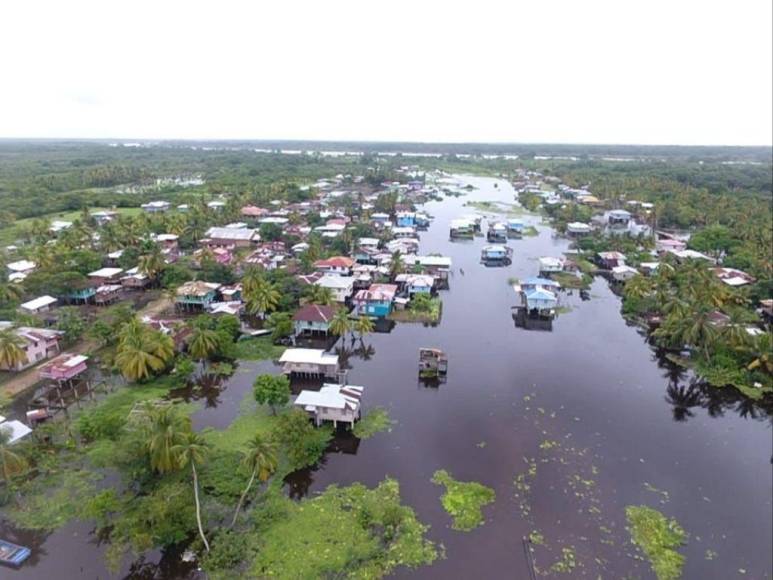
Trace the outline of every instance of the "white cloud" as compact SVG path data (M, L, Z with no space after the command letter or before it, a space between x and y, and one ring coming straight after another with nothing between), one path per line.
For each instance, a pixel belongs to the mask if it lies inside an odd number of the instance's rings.
M768 0L531 1L521 2L358 1L206 2L153 1L113 2L9 0L0 4L3 88L0 92L0 137L270 138L389 140L733 144L770 144L773 121L772 3Z

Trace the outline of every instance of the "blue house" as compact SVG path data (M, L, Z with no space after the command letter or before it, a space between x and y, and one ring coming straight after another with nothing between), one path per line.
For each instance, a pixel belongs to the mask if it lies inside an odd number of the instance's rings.
M391 284L373 284L367 289L358 291L353 297L352 302L354 305L354 313L359 316L365 316L378 318L382 318L387 316L391 313L394 299L398 289L397 285Z
M397 212L396 217L396 223L397 227L413 227L417 224L415 223L416 215L414 212Z
M521 283L521 287L523 291L528 292L539 289L547 290L552 292L561 288L560 284L554 280L538 277L531 277Z
M523 234L524 224L522 220L515 218L508 219L507 224L506 223L508 235L515 237L519 237Z
M509 261L512 251L509 247L502 245L491 245L487 246L484 246L481 253L481 258L484 262L505 263Z
M404 273L397 276L395 280L410 297L412 297L416 294L430 294L434 286L435 280L434 276L423 274L408 274Z
M175 303L176 307L188 310L192 309L196 310L205 309L215 300L220 284L200 281L192 281L184 284L176 290L176 294Z
M557 305L557 298L555 294L547 290L540 288L529 291L524 291L524 295L528 311L535 311L543 313L552 311Z

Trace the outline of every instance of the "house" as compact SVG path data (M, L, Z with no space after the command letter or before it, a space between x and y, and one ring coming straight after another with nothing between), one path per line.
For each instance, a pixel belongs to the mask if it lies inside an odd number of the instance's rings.
M475 230L473 222L465 218L453 219L450 224L450 238L473 238Z
M610 270L618 266L625 265L626 256L620 252L614 251L607 251L597 253L597 259L600 266L605 269Z
M207 203L207 207L210 209L217 211L222 210L226 205L226 203L221 201L211 201Z
M234 246L229 247L213 247L207 251L203 249L197 250L193 255L199 264L209 255L215 263L228 265L233 261L233 255L231 250Z
M70 353L64 353L45 363L38 369L38 373L41 379L48 379L60 382L69 381L73 379L87 370L86 362L89 358L83 355Z
M547 290L553 292L560 289L561 287L560 283L551 279L539 277L532 277L527 279L520 284L521 289L525 292L530 292L534 290L541 289Z
M416 214L413 212L405 211L401 211L396 213L396 225L399 227L405 227L414 228L416 224L415 222Z
M13 330L14 334L23 340L20 347L25 353L26 359L15 366L11 367L5 364L0 365L0 370L20 371L56 354L59 352L59 341L64 333L60 331L48 329L29 327L20 327Z
M330 289L333 294L335 302L345 303L353 294L353 289L354 281L352 277L327 274L322 274L324 275L313 283L319 286Z
M581 222L572 222L567 224L566 230L568 235L571 237L580 237L592 233L592 227L588 224Z
M72 227L73 222L69 221L55 220L51 222L51 224L48 230L55 234L68 229Z
M503 245L490 245L482 247L481 256L481 260L485 262L494 263L509 263L512 253L512 249Z
M623 265L616 266L611 269L611 275L614 281L619 282L625 282L629 280L639 274L637 269L623 264Z
M259 234L256 229L246 228L213 227L206 231L206 239L201 242L211 247L248 247L260 240Z
M386 317L391 313L394 299L398 289L398 286L394 284L373 284L367 289L359 290L354 296L352 301L355 307L354 311L356 315L380 318Z
M120 298L120 292L122 288L120 281L118 283L108 284L104 284L97 287L95 292L94 299L95 304L100 305L104 305L111 304Z
M229 302L236 302L242 300L242 293L243 287L241 283L237 283L237 284L225 286L221 286L219 289L219 293L222 297L224 301Z
M653 275L657 270L660 266L660 262L643 262L639 264L640 271L645 275L649 276Z
M68 291L63 296L68 302L83 303L83 304L87 303L95 297L98 284L91 280L85 280L81 283L72 285Z
M606 221L609 226L615 228L627 228L632 217L630 212L620 209L611 210L606 213Z
M145 211L150 213L163 212L167 211L170 207L170 203L166 201L152 201L141 205L141 208Z
M179 251L179 236L174 234L166 233L155 235L155 241L161 246L162 250L166 250L175 252Z
M112 267L106 267L87 274L92 283L99 285L114 283L118 283L121 275L124 271L122 268Z
M260 218L266 216L269 212L269 210L251 205L246 206L242 207L240 212L242 216L249 218Z
M487 241L494 243L505 243L508 237L508 233L506 225L502 223L496 222L490 225L487 232Z
M743 271L731 268L721 267L717 267L710 270L725 284L732 287L737 287L752 284L756 281L755 278Z
M92 212L91 217L96 221L97 225L101 226L105 224L114 220L118 216L118 212L110 210L104 210L102 211Z
M320 334L327 335L329 332L330 323L338 309L334 306L307 304L303 306L294 314L293 319L295 330L295 336Z
M332 421L336 428L339 421L352 425L360 418L361 410L361 400L364 388L360 386L348 385L324 384L320 391L302 390L293 405L306 411L318 427L324 421Z
M689 260L703 260L715 264L716 260L707 255L697 251L690 249L687 249L679 251L670 250L669 252L676 257L679 262L685 262Z
M559 287L552 284L552 281L545 279L533 278L521 285L516 284L513 287L521 302L519 308L523 308L528 313L552 318L555 309L558 303L558 299L556 294L548 288L556 289Z
M400 227L393 227L391 231L393 238L398 239L405 239L409 238L416 239L417 235L415 227L411 226L402 226Z
M377 226L385 226L389 219L389 214L383 213L373 213L371 216L371 221Z
M451 257L432 255L422 256L418 256L414 254L403 255L403 261L407 268L415 273L420 273L432 275L436 281L436 286L445 288L448 287L448 280L452 262Z
M287 374L320 375L326 377L336 377L340 369L337 355L327 353L321 349L289 348L284 351L279 360L282 365L282 373Z
M51 307L57 303L57 299L51 296L45 295L24 303L20 305L20 309L27 313L36 314L49 311Z
M677 252L685 250L687 246L686 242L681 240L675 239L667 238L665 239L660 239L656 241L656 252L663 253L673 251L677 251Z
M508 236L513 237L520 237L523 233L524 227L524 223L522 220L515 218L508 219L506 224Z
M151 281L147 275L139 272L139 268L137 266L126 271L124 276L120 280L121 285L126 288L139 289L143 289L149 285Z
M324 273L325 274L345 276L350 276L352 272L352 268L355 262L353 259L345 256L335 256L330 258L316 261L314 264L315 269Z
M8 263L6 267L10 270L9 280L23 279L36 268L36 264L34 262L27 260L19 260L19 261Z
M220 284L200 281L189 281L177 288L176 293L175 304L177 308L192 309L205 309L215 300Z
M408 294L409 297L413 297L416 294L430 294L434 286L434 277L430 275L420 274L414 274L404 273L396 276L395 281L403 292Z
M560 258L550 257L541 257L538 259L539 263L539 272L542 274L546 274L558 272L562 272L564 268L564 260Z

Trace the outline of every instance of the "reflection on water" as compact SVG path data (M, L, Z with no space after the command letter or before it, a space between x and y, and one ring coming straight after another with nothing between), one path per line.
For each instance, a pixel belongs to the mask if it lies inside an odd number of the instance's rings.
M623 507L630 504L654 505L677 519L690 533L684 578L731 578L744 568L749 578L770 577L771 514L771 457L770 403L755 403L729 388L717 389L700 383L647 342L642 330L627 324L620 316L620 301L605 280L597 277L589 290L562 294L563 314L549 327L542 321L514 321L511 308L515 299L507 278L536 276L539 256L563 254L570 244L541 225L539 235L511 241L512 265L488 269L480 263L481 238L463 242L448 242L449 221L471 211L462 205L468 200L513 202L513 190L506 182L480 178L469 179L478 189L465 196L429 202L424 208L436 217L430 229L421 236L420 254L439 253L453 258L450 289L442 291L443 319L438 326L381 321L364 340L337 340L334 348L348 372L349 383L365 386L365 407L384 406L396 423L391 431L360 442L342 426L319 465L290 474L285 481L291 497L300 498L334 484L345 485L357 481L372 487L389 475L399 480L402 497L430 527L430 538L445 545L447 557L424 569L398 571L394 576L425 578L525 578L526 564L521 542L537 526L552 546L574 545L583 564L576 574L595 578L602 570L593 558L604 552L603 577L646 576L650 572L630 560ZM6 575L12 578L107 578L101 548L90 541L90 526L76 522L50 534L25 534L0 524L0 536L34 548L31 563ZM175 395L204 404L192 416L194 428L225 428L236 418L257 374L279 371L274 362L243 362L223 384L200 385ZM453 531L430 477L442 467L459 479L479 481L495 489L497 501L485 509L486 524L469 534ZM566 464L553 460L539 474L544 485L534 486L530 505L534 523L522 517L514 500L514 478L524 471L527 459L540 456L548 432L565 447L578 450ZM567 476L597 472L595 497L605 521L588 520L570 494L555 498ZM135 578L191 578L193 573L179 564L176 556L153 553L123 572ZM444 384L417 379L418 348L429 345L439 347L449 356L449 373ZM642 485L646 482L670 493L670 502L662 507ZM615 546L601 549L601 524L612 531ZM321 381L292 381L292 392L321 387ZM539 225L540 217L526 215L526 227ZM717 551L720 557L708 562L705 550Z

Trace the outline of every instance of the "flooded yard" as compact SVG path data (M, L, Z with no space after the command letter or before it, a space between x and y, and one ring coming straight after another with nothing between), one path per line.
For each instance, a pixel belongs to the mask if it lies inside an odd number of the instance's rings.
M516 300L508 279L536 276L539 256L559 256L570 247L536 216L523 216L527 224L535 225L539 235L510 241L512 264L498 268L483 267L479 255L486 238L451 242L448 235L450 220L475 209L463 205L469 201L513 203L513 188L504 180L464 177L477 188L465 195L427 203L423 208L435 217L429 231L421 233L420 254L440 253L454 260L449 290L442 291L442 318L437 327L398 322L389 332L369 334L348 357L350 384L365 386L364 408L385 407L395 423L391 430L363 441L341 434L317 468L294 473L286 481L293 497L319 493L331 484L363 483L373 487L389 475L399 481L402 497L431 528L429 538L445 546L445 558L428 567L398 571L397 577L434 578L527 578L529 573L522 539L532 536L535 568L551 576L654 578L647 562L637 560L625 526L625 506L649 505L678 520L689 534L684 578L770 578L773 529L771 519L771 433L769 416L730 393L690 383L690 376L667 365L639 332L619 315L620 301L603 278L596 277L585 301L578 291L561 293L562 312L547 331L517 327L510 311ZM0 576L11 578L107 578L100 546L87 524L75 523L47 535L19 533L0 525L1 536L33 548L33 558L18 571L2 569ZM496 500L483 508L485 524L469 532L455 531L439 500L442 490L430 480L442 468L459 480L479 482L495 490ZM238 414L257 374L274 369L273 363L244 362L222 388L205 394L193 418L194 428L225 428ZM443 348L450 360L446 382L434 385L420 382L417 369L419 347ZM156 566L158 553L122 572L130 578L187 578L196 573L173 563Z

